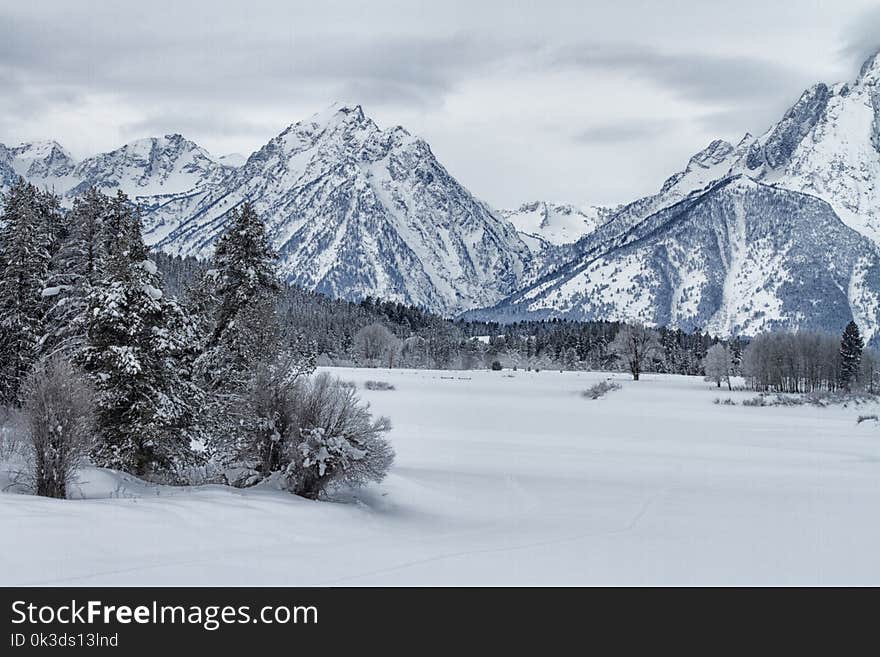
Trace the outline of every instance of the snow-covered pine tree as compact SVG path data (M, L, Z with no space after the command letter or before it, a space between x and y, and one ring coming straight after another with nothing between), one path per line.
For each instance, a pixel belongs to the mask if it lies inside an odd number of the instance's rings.
M47 355L60 351L72 353L80 348L85 338L88 298L94 288L104 276L105 250L105 226L110 211L111 199L94 187L74 200L73 208L68 217L66 234L62 235L57 251L52 259L49 283L43 294L49 302L46 318L46 332L41 340L40 351Z
M216 243L212 269L207 275L213 280L213 294L216 301L213 326L206 345L206 352L221 350L225 367L237 371L245 371L253 362L264 359L276 349L280 330L277 312L277 304L281 286L276 273L276 253L267 236L264 223L248 202L231 213L228 229Z
M54 240L54 217L49 215L50 207L58 207L32 185L20 178L11 188L6 196L0 229L0 401L7 403L16 402L20 385L36 358L37 346L43 331L44 302L42 296L48 274Z
M269 426L277 418L265 417L253 400L254 378L260 369L274 363L285 362L285 371L278 376L295 378L311 371L314 359L289 336L283 338L278 313L278 304L281 287L275 269L276 254L266 233L265 226L250 204L246 203L231 213L228 229L217 242L211 268L202 280L202 288L189 296L196 310L209 312L213 320L207 328L203 351L196 366L206 391L206 416L210 422L210 445L212 454L222 463L250 470L259 464L261 427Z
M86 342L78 357L97 388L97 416L98 438L92 457L98 464L140 475L174 479L180 475L180 469L197 460L190 444L199 437L196 416L200 395L188 372L191 349L196 339L190 323L177 303L163 295L161 278L142 241L139 216L123 193L119 193L110 203L102 236L104 255L102 278L95 283L87 299Z
M859 379L861 360L864 344L857 325L854 321L850 321L845 328L842 336L840 348L840 373L841 385L843 389L849 391Z

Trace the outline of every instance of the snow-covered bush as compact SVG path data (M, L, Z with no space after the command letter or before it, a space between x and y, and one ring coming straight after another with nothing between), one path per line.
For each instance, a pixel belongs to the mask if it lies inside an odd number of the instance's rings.
M229 415L238 419L235 431L229 431L229 439L222 441L214 441L215 450L220 450L215 456L236 474L231 478L231 483L242 486L252 485L270 474L284 469L289 461L288 454L293 436L297 435L296 405L302 394L306 379L312 371L310 361L301 358L293 352L283 352L270 362L256 364L246 393L237 398Z
M594 400L598 399L611 391L620 389L621 387L618 383L606 381L602 381L596 384L595 384L581 394L582 396Z
M287 451L289 462L284 474L287 488L298 495L313 499L333 485L358 486L383 480L394 460L394 451L384 435L392 428L387 417L374 418L369 411L369 406L359 399L356 391L326 373L320 373L299 389L300 397L295 400L296 434Z
M301 368L299 359L291 356L257 368L249 393L239 414L245 424L242 433L245 437L229 455L216 455L225 464L227 481L238 486L249 486L279 474L283 487L298 495L314 499L332 485L358 486L384 477L393 460L393 451L384 436L391 427L387 417L373 418L367 405L359 399L355 385L323 373L310 377L310 370Z
M52 357L38 362L22 385L22 410L31 450L31 481L36 495L65 499L68 485L91 447L94 430L95 408L93 391L66 360L60 357Z
M395 390L395 386L385 381L371 380L367 380L364 384L365 389L373 391L386 391Z

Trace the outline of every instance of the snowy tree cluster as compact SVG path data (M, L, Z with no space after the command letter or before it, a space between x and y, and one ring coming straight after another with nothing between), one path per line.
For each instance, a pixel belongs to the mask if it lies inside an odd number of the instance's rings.
M574 321L559 319L508 323L449 320L413 306L368 297L359 303L333 298L288 284L280 290L279 307L280 320L286 332L307 337L322 365L400 367L450 369L490 369L494 362L503 368L585 370L610 370L627 369L610 345L625 323L601 321ZM720 339L698 330L687 332L677 329L660 328L652 331L660 345L643 364L643 371L704 376L704 360L708 349ZM202 276L209 266L191 258L174 257L156 253L155 260L176 289L183 289ZM729 345L732 361L738 367L743 345L735 338Z
M823 333L804 331L796 333L764 333L753 338L744 350L742 368L748 387L758 391L793 393L864 390L874 393L880 374L880 355L873 349L864 347L856 324L850 321L841 338Z
M0 395L5 406L20 407L27 418L34 458L35 488L39 494L63 497L72 473L82 459L156 481L188 483L196 465L246 486L277 475L291 491L314 498L332 485L382 480L394 456L384 437L391 425L386 418L373 419L367 408L344 383L322 377L313 378L314 346L283 322L282 288L275 273L275 257L261 220L247 203L233 212L209 266L186 269L187 262L160 257L160 264L178 268L171 285L181 297L167 293L163 272L143 242L139 211L122 192L111 198L93 188L77 199L68 214L61 211L57 198L19 179L5 199L0 232Z

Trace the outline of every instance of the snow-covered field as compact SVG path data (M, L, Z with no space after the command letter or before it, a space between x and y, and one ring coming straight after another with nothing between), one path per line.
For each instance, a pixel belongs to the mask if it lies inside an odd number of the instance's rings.
M697 378L647 375L638 384L617 375L624 388L593 402L577 393L608 375L595 373L333 370L342 377L359 383L374 378L394 383L396 391L361 391L376 411L391 417L395 427L391 435L398 457L391 475L382 485L335 502L311 502L274 490L238 490L216 486L188 489L149 486L106 471L86 470L79 491L90 499L58 501L8 493L0 494L0 585L163 585L230 584L236 585L655 584L880 584L880 429L875 422L856 423L857 415L877 412L877 408L751 407L713 405L715 397L741 400L754 394L719 391Z

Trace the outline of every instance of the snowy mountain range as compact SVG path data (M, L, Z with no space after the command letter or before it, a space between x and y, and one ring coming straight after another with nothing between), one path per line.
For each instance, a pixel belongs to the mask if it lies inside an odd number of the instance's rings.
M532 316L583 319L634 319L686 329L705 328L722 335L749 334L774 326L807 327L838 331L850 318L856 318L869 336L877 335L880 321L880 289L875 271L880 231L880 56L879 52L866 61L855 81L830 87L821 83L807 90L781 120L758 138L747 134L735 145L718 139L691 158L686 168L668 179L658 193L614 210L606 221L566 249L567 261L532 285L518 291L493 308L473 312L470 316L512 319Z
M867 335L874 336L880 325L880 254L874 242L845 225L827 202L812 196L767 185L736 174L655 213L608 241L583 240L584 254L529 289L514 294L490 312L492 317L518 318L522 316L630 320L691 330L697 327L717 335L754 334L766 329L786 328L830 329L854 316Z
M281 272L288 280L333 296L356 299L371 295L418 305L449 315L474 307L491 305L518 288L533 260L529 247L513 226L463 188L438 162L427 143L399 127L382 130L357 106L338 105L307 120L290 126L243 162L234 157L215 159L197 145L177 135L135 141L109 153L100 154L77 163L55 142L24 145L13 149L0 146L0 176L6 186L18 175L61 194L66 202L93 185L107 191L120 189L141 205L146 241L170 253L208 256L232 209L250 200L265 219L280 256Z
M636 319L688 329L700 326L721 334L752 333L769 326L813 327L835 330L855 316L872 336L880 325L876 253L880 242L880 53L868 59L852 83L811 86L774 126L758 137L747 134L735 145L719 139L692 157L684 169L668 178L657 193L613 209L536 201L498 212L477 199L438 162L427 143L399 127L381 129L357 106L340 105L290 126L248 158L234 155L216 158L178 134L140 140L77 162L56 142L36 142L10 148L0 144L0 190L20 176L62 194L65 203L93 184L109 192L120 188L141 205L147 241L168 252L208 256L232 209L250 200L267 221L286 279L331 295L353 299L372 295L419 305L439 313L506 319L529 317Z

